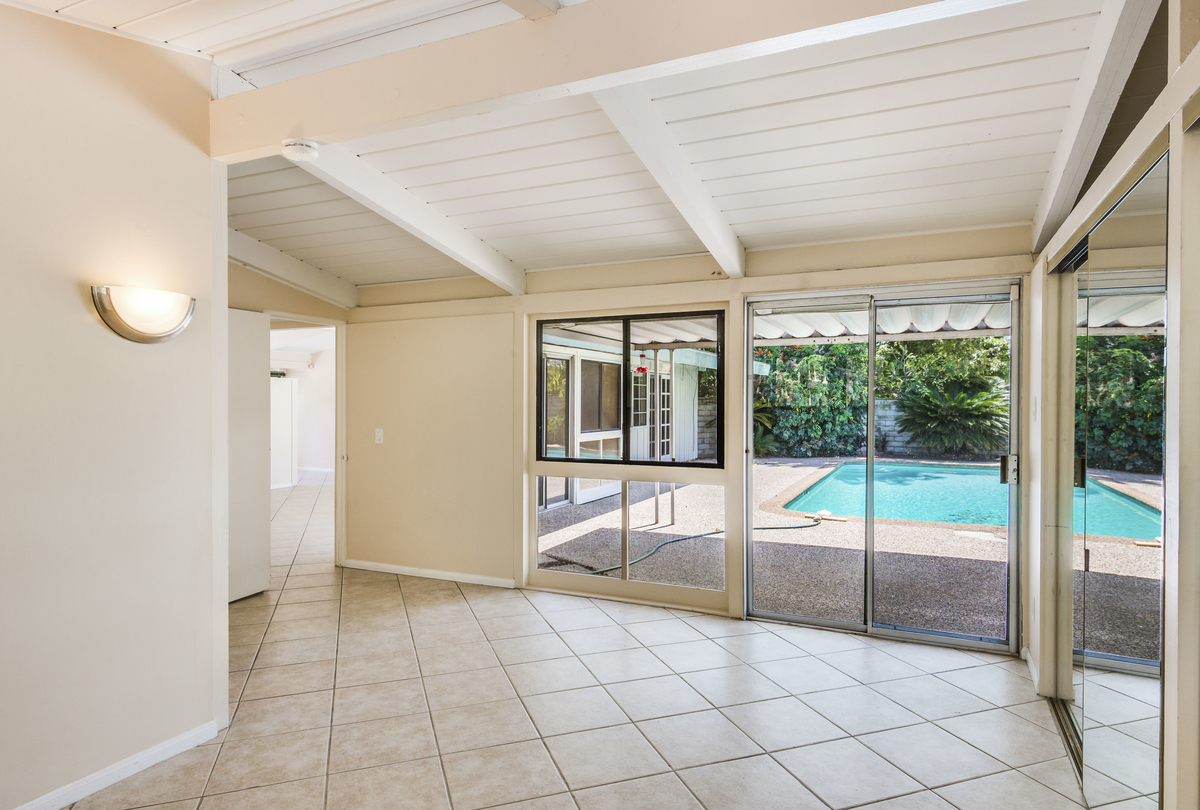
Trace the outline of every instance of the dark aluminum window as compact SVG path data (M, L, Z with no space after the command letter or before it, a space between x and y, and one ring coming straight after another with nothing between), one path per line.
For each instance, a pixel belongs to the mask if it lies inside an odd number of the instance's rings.
M724 316L721 311L608 318L540 321L537 326L538 353L538 456L540 460L569 460L723 468L724 422ZM700 418L701 411L710 415L715 404L716 419Z

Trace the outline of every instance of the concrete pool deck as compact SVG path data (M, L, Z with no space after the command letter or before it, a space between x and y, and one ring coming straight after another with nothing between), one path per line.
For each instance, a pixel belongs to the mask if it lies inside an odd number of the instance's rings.
M1001 527L876 519L875 526L876 621L897 626L926 628L995 639L1007 635L1007 535ZM862 517L801 529L764 529L753 537L755 610L862 624L864 564ZM1120 538L1090 537L1091 567L1084 575L1081 549L1076 560L1076 578L1088 577L1087 635L1089 649L1146 658L1157 658L1161 550ZM560 508L543 513L539 522L539 567L580 574L620 564L620 505L618 495L585 505ZM812 522L783 506L849 458L781 459L758 459L754 465L754 527L793 526ZM680 486L676 493L676 523L652 525L648 487L635 492L631 552L634 559L660 542L724 528L724 502L720 487ZM697 588L723 589L725 534L672 543L630 569L633 579ZM1113 473L1112 481L1140 492L1145 499L1155 497L1151 477ZM665 494L660 502L665 522L668 502Z

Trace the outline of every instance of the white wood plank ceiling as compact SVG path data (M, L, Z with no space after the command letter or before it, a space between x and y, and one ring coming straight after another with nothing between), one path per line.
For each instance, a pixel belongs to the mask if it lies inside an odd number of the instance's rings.
M279 156L234 165L229 168L229 225L233 229L358 286L379 283L470 276L467 269L404 230Z
M24 0L28 6L210 56L218 66L236 73L249 83L242 88L260 87L380 55L522 19L523 15L499 0L253 0ZM585 0L560 0L559 5L570 6Z
M653 80L591 95L576 95L338 143L340 165L323 174L387 220L285 161L256 161L231 171L231 227L356 284L489 273L448 259L389 222L408 223L396 208L357 191L364 171L397 184L410 217L415 206L442 218L435 244L447 244L523 271L626 262L710 252L730 275L742 274L745 250L1034 223L1054 189L1050 174L1082 136L1071 127L1096 94L1096 59L1109 52L1100 15L1106 0L1040 0L1007 5Z

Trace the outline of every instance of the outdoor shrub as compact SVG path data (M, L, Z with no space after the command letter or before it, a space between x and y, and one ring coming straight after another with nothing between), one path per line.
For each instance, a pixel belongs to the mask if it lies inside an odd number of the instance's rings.
M773 414L774 426L763 426L775 440L781 454L791 457L831 457L853 455L865 444L866 384L866 352L863 344L836 344L819 346L773 347L755 349L754 360L770 365L771 374L756 378L756 395Z
M1008 442L1008 398L1001 388L973 390L955 382L947 382L943 388L928 386L911 386L898 402L901 413L898 425L926 449L937 454L975 454L1004 449Z
M1158 474L1162 473L1164 377L1164 337L1155 335L1133 336L1098 336L1077 339L1076 432L1076 455L1087 457L1088 466L1094 468Z

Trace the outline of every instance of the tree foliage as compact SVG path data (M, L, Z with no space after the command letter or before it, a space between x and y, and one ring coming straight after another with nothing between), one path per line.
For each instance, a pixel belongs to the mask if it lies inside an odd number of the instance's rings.
M957 381L936 384L908 386L899 401L901 412L899 427L910 435L926 450L936 454L975 454L1004 449L1008 443L1008 402L1005 392L992 387L981 389L969 387Z
M854 455L865 443L864 425L867 405L867 378L866 347L862 343L806 346L756 348L753 360L769 364L770 374L756 378L756 395L774 414L774 425L768 435L773 436L779 453L791 457L817 457Z
M900 399L912 386L940 390L953 383L967 389L982 390L994 387L997 381L1006 381L1009 375L1009 339L1002 337L981 337L936 340L886 341L878 343L876 355L876 396L881 399Z
M1076 374L1076 455L1087 457L1088 467L1161 474L1163 461L1164 337L1155 335L1081 337L1077 339Z

